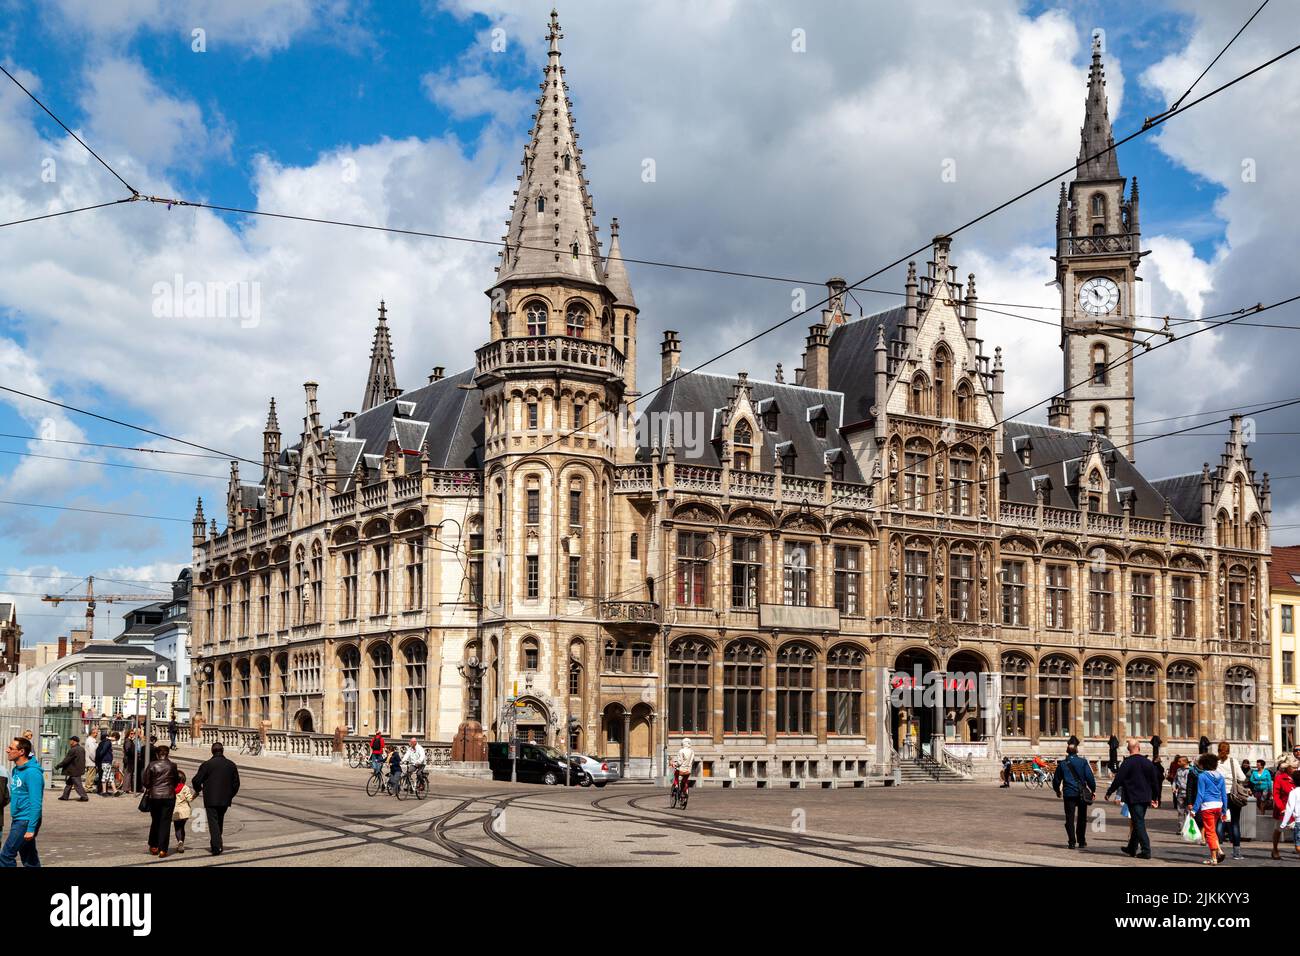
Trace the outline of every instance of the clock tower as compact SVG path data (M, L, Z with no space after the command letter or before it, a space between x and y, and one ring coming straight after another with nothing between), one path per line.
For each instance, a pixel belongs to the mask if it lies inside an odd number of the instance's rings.
M1050 424L1078 431L1101 431L1129 458L1133 459L1134 362L1125 360L1133 356L1136 275L1141 255L1137 182L1134 178L1128 198L1124 199L1126 180L1120 173L1108 114L1100 42L1094 38L1081 146L1074 180L1067 187L1062 183L1057 214L1056 282L1061 292L1064 365L1063 393L1051 403Z

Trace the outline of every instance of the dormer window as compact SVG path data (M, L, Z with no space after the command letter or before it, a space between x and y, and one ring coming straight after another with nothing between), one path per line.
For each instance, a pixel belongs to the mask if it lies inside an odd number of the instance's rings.
M824 406L817 406L809 411L809 417L815 437L821 439L825 439L827 435L827 426L828 416Z
M747 421L741 421L736 426L734 432L734 444L739 445L748 446L752 445L752 431Z
M763 419L765 431L778 431L778 412L774 407L764 412Z

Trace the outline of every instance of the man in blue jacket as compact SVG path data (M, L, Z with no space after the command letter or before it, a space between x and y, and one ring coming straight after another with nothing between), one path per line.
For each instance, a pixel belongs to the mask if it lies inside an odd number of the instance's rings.
M1145 815L1148 808L1158 807L1163 783L1163 779L1150 760L1140 753L1140 742L1135 738L1129 738L1127 746L1128 755L1113 778L1106 794L1107 799L1119 788L1123 788L1123 799L1129 810L1132 826L1128 843L1120 851L1140 859L1151 859L1150 841L1145 826Z
M1086 809L1096 788L1096 781L1088 761L1078 755L1078 745L1070 745L1067 749L1067 757L1057 763L1052 785L1055 793L1064 797L1065 821L1069 849L1086 848Z
M19 736L10 740L7 749L7 756L12 761L11 782L11 828L0 852L0 867L14 868L17 860L20 856L25 867L40 867L35 840L41 824L43 794L45 783L43 773L37 761L32 758L32 741Z

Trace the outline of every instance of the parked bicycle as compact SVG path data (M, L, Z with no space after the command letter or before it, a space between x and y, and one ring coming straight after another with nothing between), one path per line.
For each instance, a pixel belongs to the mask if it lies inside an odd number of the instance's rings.
M241 755L248 754L246 755L256 756L260 755L263 749L263 744L260 736L255 735L245 739L240 750Z
M349 766L355 769L359 769L363 767L369 767L370 763L370 752L368 742L361 741L351 744L349 748L348 757L348 762Z

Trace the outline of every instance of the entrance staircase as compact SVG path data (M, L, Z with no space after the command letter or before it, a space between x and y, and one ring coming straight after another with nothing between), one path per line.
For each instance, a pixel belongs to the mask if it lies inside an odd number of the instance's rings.
M899 758L897 764L901 784L905 786L916 784L966 784L976 782L976 776L967 775L949 766L936 761L926 753L910 758Z

